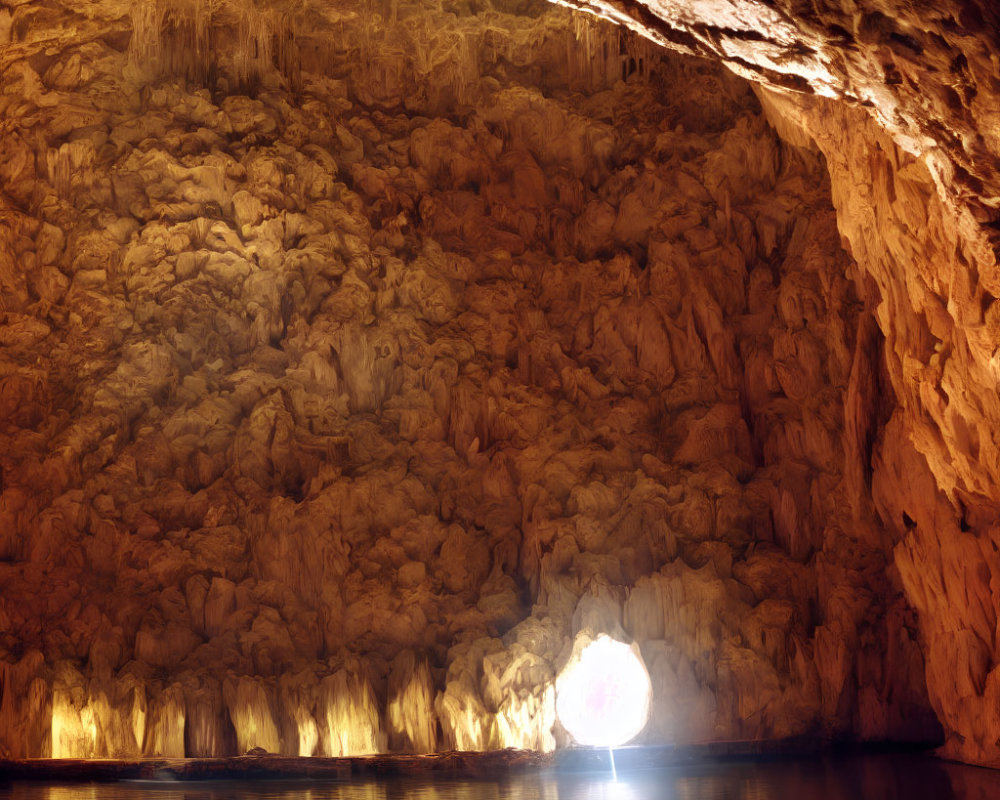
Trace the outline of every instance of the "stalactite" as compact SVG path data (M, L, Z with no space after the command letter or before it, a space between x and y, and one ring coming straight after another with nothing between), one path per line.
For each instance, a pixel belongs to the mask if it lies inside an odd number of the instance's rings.
M579 85L580 89L591 92L607 88L619 80L626 80L635 75L642 80L648 80L654 63L658 58L659 47L644 37L630 30L609 25L590 14L576 11L572 16L573 24L573 39L567 41L567 57L570 73L570 80Z
M298 29L300 4L279 7L250 5L231 8L220 0L135 0L131 8L132 37L130 41L128 57L133 76L143 82L165 78L180 78L197 85L206 85L222 75L231 81L233 90L254 91L267 74L281 74L295 91L301 84L301 60ZM235 27L229 24L230 15L238 19Z
M254 91L259 84L262 77L271 66L273 59L273 20L267 11L251 6L246 8L240 18L234 50L232 54L233 74L236 86L240 92Z
M164 43L162 48L165 52L160 65L160 75L164 77L179 77L201 86L208 80L214 57L211 32L212 20L212 0L190 0L187 5L173 3L167 6L163 15L166 29L163 33Z
M290 89L294 92L301 90L302 80L302 60L300 54L302 39L298 16L293 13L288 12L277 15L273 35L273 62L276 69L286 80Z
M129 43L128 58L129 66L143 78L153 78L158 76L162 67L163 31L165 4L160 0L134 0L130 12L132 33Z

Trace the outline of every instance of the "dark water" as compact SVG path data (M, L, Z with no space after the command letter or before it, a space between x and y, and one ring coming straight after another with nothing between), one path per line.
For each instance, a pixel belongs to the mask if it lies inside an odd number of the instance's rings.
M38 782L0 783L0 797L15 800L253 800L821 800L1000 800L1000 771L951 764L921 756L875 756L703 764L620 774L617 780L603 774L571 774L544 771L491 780L418 779L335 781L300 781L278 780L189 782L150 781L95 784L54 784Z

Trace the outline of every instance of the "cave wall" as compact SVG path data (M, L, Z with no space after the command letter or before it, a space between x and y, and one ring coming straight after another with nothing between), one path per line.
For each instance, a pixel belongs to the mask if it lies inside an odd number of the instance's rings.
M904 199L911 179L930 219L947 219L928 174L883 136L881 157L863 138L809 140L800 130L837 130L836 109L761 95L779 139L746 84L703 62L683 61L591 19L536 5L458 15L413 3L312 9L306 18L201 16L199 4L140 3L126 13L108 2L85 14L8 3L3 22L2 323L0 554L0 749L12 756L222 755L254 748L301 755L515 746L549 749L567 740L553 717L553 679L577 637L609 632L638 640L654 684L654 714L644 742L815 735L861 739L935 739L934 709L950 731L965 731L987 679L974 670L958 696L934 689L934 676L983 660L978 630L943 623L954 602L939 595L922 570L944 529L929 522L952 506L910 424L923 399L904 380L922 341L923 301L901 291L891 257L875 270L874 234L845 226L845 203L866 204L872 220L886 198L848 190L866 162L893 172L872 191ZM949 593L963 593L980 564L958 551L940 568ZM940 632L963 644L960 651L926 642ZM955 541L979 542L956 521ZM920 641L928 652L929 696Z
M994 432L997 428L997 223L1000 69L997 62L998 6L983 2L919 4L884 2L796 4L790 3L600 3L584 4L678 49L712 55L757 81L771 120L790 141L821 148L828 161L839 226L862 270L879 289L875 318L884 337L887 371L898 405L872 451L872 498L880 517L899 539L894 556L910 602L920 613L931 699L949 737L944 753L959 759L998 766L996 712L997 527L998 459Z
M862 112L829 103L769 94L764 101L774 118L808 131L827 155L841 230L880 290L882 301L875 315L886 336L886 366L899 401L872 454L872 497L880 516L901 537L894 556L909 598L919 613L926 644L929 692L949 735L944 753L979 763L995 763L997 719L992 715L997 597L992 577L999 570L992 505L983 496L992 492L988 471L993 460L990 422L995 395L988 378L992 356L992 301L975 269L991 257L981 238L965 239L953 211L939 199L927 167L904 152Z

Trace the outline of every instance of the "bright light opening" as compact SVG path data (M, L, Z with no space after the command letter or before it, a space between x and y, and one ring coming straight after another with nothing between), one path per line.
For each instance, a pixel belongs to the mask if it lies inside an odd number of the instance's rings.
M556 680L556 713L562 724L577 743L591 746L612 747L625 744L637 736L645 726L649 716L651 693L651 681L637 649L605 635L601 635L581 649L574 648L573 656Z

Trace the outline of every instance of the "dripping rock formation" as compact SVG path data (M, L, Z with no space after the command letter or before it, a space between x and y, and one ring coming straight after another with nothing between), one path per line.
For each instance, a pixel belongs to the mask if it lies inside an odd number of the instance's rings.
M811 4L738 0L681 3L670 0L566 0L570 4L613 18L668 47L715 58L755 81L770 119L792 141L821 149L828 161L839 227L862 272L878 287L877 325L885 340L886 367L896 406L870 462L872 502L898 541L893 556L911 605L920 613L930 698L948 737L944 753L959 759L1000 767L998 580L1000 573L1000 457L995 432L1000 424L997 389L1000 376L1000 272L998 266L1000 212L1000 6L988 0L956 0L930 4L887 0L827 0Z
M637 643L653 683L652 713L642 743L811 735L860 741L944 741L947 755L1000 766L997 634L1000 404L996 394L1000 294L994 246L998 73L989 6L915 23L910 12L806 12L769 3L586 2L622 27L545 3L136 1L0 3L0 756L223 756L256 748L296 756L518 747L548 751L569 741L555 716L554 677L582 641L606 634ZM719 58L751 82L661 46Z

